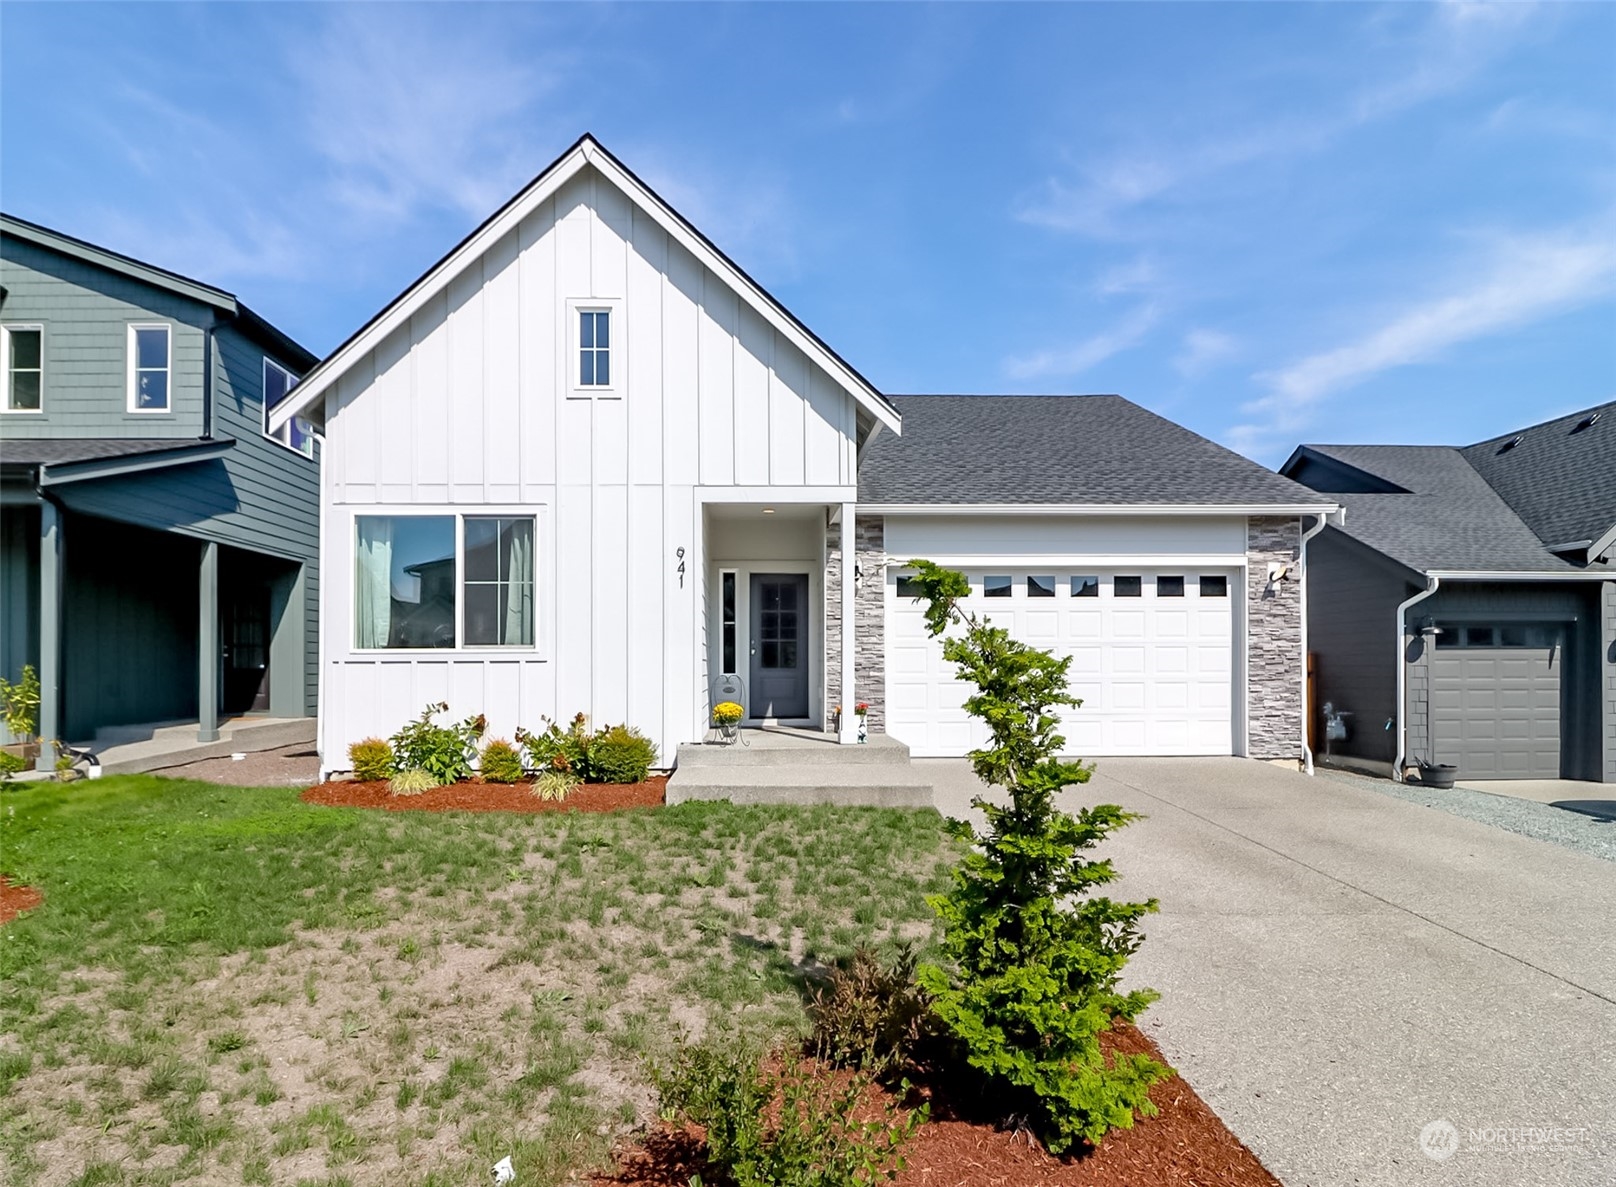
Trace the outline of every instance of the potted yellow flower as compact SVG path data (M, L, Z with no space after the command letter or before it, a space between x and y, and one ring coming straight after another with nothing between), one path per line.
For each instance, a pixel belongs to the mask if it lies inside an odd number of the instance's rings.
M746 714L742 706L732 701L724 701L713 707L712 714L712 721L719 731L721 738L727 743L735 741L738 736L739 724Z

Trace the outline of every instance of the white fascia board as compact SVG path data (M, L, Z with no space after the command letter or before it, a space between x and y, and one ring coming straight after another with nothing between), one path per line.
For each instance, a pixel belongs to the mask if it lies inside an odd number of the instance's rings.
M1102 504L860 504L859 513L899 516L907 515L936 517L956 515L1103 516L1325 516L1341 511L1339 504L1291 505L1140 504L1125 505Z
M1582 580L1603 581L1616 580L1616 572L1578 571L1574 572L1552 571L1470 571L1425 570L1426 575L1445 581L1455 580L1480 581L1574 581Z
M321 399L346 369L392 334L468 266L509 233L588 164L598 170L703 265L726 281L757 313L839 383L880 422L899 434L902 423L880 394L804 330L782 307L690 229L676 213L623 169L597 143L587 137L427 273L362 330L312 370L269 415L269 428L273 433Z
M727 504L759 504L783 507L790 506L823 504L838 507L843 504L854 502L856 498L856 488L849 486L715 486L694 487L697 500L702 503Z
M1175 567L1226 570L1248 568L1248 559L1245 553L1191 553L1133 554L1058 552L1028 553L1010 554L928 554L922 558L886 554L885 563L888 567L905 568L911 559L925 559L946 567L994 568L1000 566L1008 568L1027 568L1040 565L1060 569L1079 569L1085 567L1108 569L1151 569Z
M1587 560L1591 563L1596 561L1616 546L1616 525L1612 525L1610 529L1588 546L1586 553Z

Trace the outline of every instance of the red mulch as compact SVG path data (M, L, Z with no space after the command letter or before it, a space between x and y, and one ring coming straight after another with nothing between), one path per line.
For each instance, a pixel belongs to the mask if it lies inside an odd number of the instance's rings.
M985 1123L949 1117L942 1101L933 1099L933 1118L904 1149L905 1168L894 1181L897 1187L1212 1187L1281 1187L1277 1180L1176 1073L1152 1089L1151 1098L1160 1112L1108 1137L1100 1147L1075 1158L1057 1158L1030 1144L1027 1138ZM687 1187L692 1174L701 1174L703 1183L716 1182L706 1167L699 1130L658 1126L635 1147L620 1152L618 1176L594 1180L601 1187ZM1117 1031L1101 1040L1108 1050L1148 1054L1166 1063L1153 1041L1133 1027L1119 1024Z
M637 784L580 784L562 801L542 800L533 794L530 783L496 784L476 780L452 784L412 796L395 796L389 791L387 782L335 781L312 786L300 794L303 801L322 805L385 809L389 811L455 811L532 813L558 811L605 812L629 808L658 807L664 803L667 776L654 776Z
M10 883L5 877L0 876L0 925L10 922L24 911L32 909L43 902L43 895L34 888Z

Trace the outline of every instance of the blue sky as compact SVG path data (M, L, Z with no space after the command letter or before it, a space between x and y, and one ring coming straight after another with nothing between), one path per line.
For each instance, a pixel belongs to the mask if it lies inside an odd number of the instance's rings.
M0 203L15 213L228 288L319 354L336 345L585 130L592 131L885 392L1118 392L1272 465L1300 441L1468 442L1616 396L1616 6L1554 5L607 6L5 5L0 22Z

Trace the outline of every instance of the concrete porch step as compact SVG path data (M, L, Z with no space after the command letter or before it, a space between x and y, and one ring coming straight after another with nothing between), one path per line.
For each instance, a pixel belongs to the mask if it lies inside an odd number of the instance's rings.
M909 748L902 742L881 734L871 735L866 744L840 745L827 736L805 739L800 736L748 730L742 732L742 740L730 745L711 743L681 744L676 752L679 767L722 767L728 769L755 767L835 767L881 765L907 766L910 760Z
M839 765L682 765L676 770L665 789L669 805L694 800L728 800L737 804L830 804L917 809L934 807L933 781L906 763L865 763Z
M196 740L196 722L111 727L98 731L94 742L86 747L96 754L105 775L157 771L209 758L225 757L233 753L268 750L305 742L312 746L316 737L316 721L313 717L291 718L244 718L226 719L219 723L220 740L204 744Z

